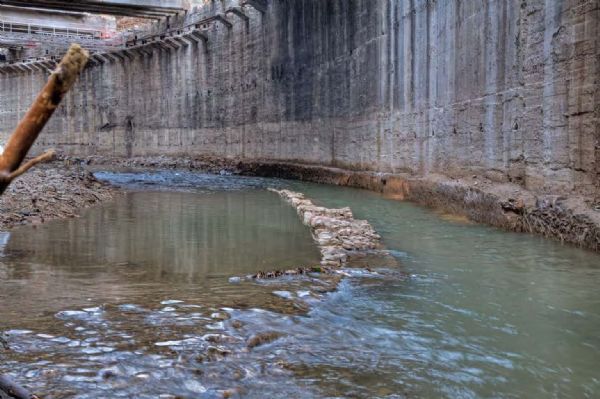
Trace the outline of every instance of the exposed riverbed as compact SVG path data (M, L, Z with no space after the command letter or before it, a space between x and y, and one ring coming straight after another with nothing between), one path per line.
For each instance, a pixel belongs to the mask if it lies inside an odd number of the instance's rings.
M28 224L38 225L50 220L77 216L81 210L112 199L116 193L113 188L96 180L91 173L79 165L72 164L69 160L65 160L37 166L15 180L3 194L0 198L0 229L5 230L16 226Z
M98 173L98 177L125 187L132 192L84 212L80 219L57 220L35 228L23 227L3 234L0 263L0 328L11 349L0 353L0 372L7 372L46 398L167 397L442 397L592 397L599 395L600 322L600 255L530 236L458 221L408 203L390 200L368 191L287 181L169 171L140 174ZM350 207L357 218L369 220L396 261L369 264L373 272L359 271L341 281L336 292L329 292L317 276L258 282L237 281L234 277L264 270L319 264L320 253L293 208L266 187L287 188L304 193L317 203L332 208Z

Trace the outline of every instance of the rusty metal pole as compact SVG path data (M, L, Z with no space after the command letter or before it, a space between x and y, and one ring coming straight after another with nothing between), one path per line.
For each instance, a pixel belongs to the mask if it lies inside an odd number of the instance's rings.
M9 138L3 153L0 157L0 196L13 180L38 163L46 161L53 157L54 151L49 151L23 164L22 163L41 131L60 103L64 96L70 89L87 62L89 54L77 44L73 44L56 69L50 76L48 81L24 117ZM5 375L0 375L0 391L5 393L14 398L23 399L38 399L32 394Z
M21 164L43 128L58 106L65 95L71 88L86 64L89 57L88 52L74 43L55 70L50 76L47 83L42 90L24 117L9 138L3 153L0 157L0 195L4 192L12 180L17 177L36 164L48 160L54 154L49 152L28 162L21 167Z

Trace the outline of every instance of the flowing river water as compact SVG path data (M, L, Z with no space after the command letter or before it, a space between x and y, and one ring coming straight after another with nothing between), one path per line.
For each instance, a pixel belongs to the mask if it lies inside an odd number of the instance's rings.
M224 397L265 398L481 398L579 398L600 396L600 255L528 235L510 233L444 216L408 203L385 198L374 192L298 182L170 171L145 173L97 173L98 177L126 187L129 192L110 203L85 211L82 218L50 222L37 228L24 227L0 235L0 330L11 349L0 349L0 370L48 398L219 398ZM307 228L302 225L293 208L265 187L287 187L304 193L316 202L329 207L351 206L356 218L367 219L377 229L395 262L369 263L373 272L357 272L342 280L334 293L327 291L318 277L286 278L262 282L238 281L235 277L266 270L318 264L320 256Z

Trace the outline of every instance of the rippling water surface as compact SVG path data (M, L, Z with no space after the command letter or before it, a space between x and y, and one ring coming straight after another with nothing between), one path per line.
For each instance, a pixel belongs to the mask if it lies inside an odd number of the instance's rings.
M294 397L468 398L489 397L598 397L600 393L600 255L532 237L453 220L407 203L395 201L367 191L294 182L179 172L137 173L104 173L97 175L134 190L111 203L88 211L79 219L52 222L37 228L20 228L0 236L0 328L11 350L0 350L0 369L48 398L165 397ZM318 263L318 251L291 207L263 188L270 186L289 187L303 192L328 207L350 206L358 218L368 219L381 234L397 265L371 263L372 272L352 273L331 293L320 278L310 277L255 283L230 279L259 271Z

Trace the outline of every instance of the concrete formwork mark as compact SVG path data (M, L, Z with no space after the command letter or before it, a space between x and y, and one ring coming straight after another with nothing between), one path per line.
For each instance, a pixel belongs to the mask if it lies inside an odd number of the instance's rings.
M260 0L243 0L241 4L243 6L251 6L262 14L266 13L267 9L267 5L264 1Z
M249 16L245 13L241 7L232 7L228 9L227 9L225 13L227 14L231 14L235 15L245 21L249 21Z
M198 29L194 29L194 30L190 32L188 37L193 40L197 38L196 42L201 41L208 43L209 38L208 37L205 31L202 31Z
M228 29L229 29L233 28L233 24L222 14L217 14L213 16L202 20L196 23L199 24L207 24L215 22L218 22L222 24Z
M182 46L187 47L191 44L193 43L193 42L187 39L182 36L176 36L172 38L174 40L181 44Z
M107 60L100 54L96 53L96 54L91 55L90 60L92 60L101 64L103 64L107 62Z
M46 67L49 68L54 69L57 64L57 62L52 60L44 60L46 61L41 61L41 64Z
M174 48L168 44L164 41L157 41L159 42L155 42L158 46L159 48L168 51L170 51Z
M142 56L147 55L151 55L152 53L152 51L150 45L141 45L143 46L138 46L129 48L128 50L133 52L137 54Z
M115 62L121 61L124 59L120 56L119 56L115 53L104 53L104 55L108 60L110 63Z
M117 53L123 57L128 59L131 60L135 57L134 56L128 49L125 49L118 52Z
M180 43L174 39L176 38L171 37L167 37L166 39L165 37L165 42L168 46L174 48L172 49L177 49L183 46Z

